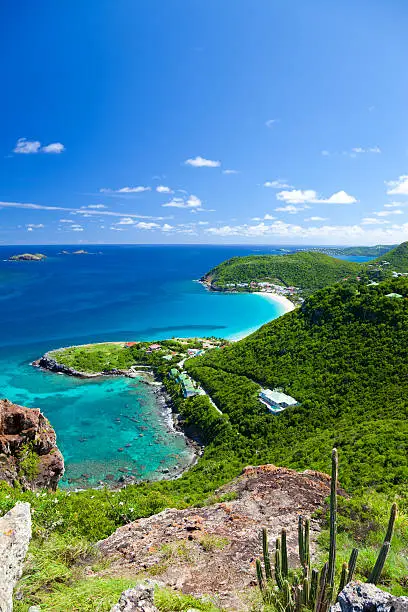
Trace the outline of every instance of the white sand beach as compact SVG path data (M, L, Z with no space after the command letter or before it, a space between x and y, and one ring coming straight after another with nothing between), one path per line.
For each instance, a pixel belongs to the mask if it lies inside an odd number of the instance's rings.
M260 292L253 292L257 295L263 296L264 297L272 301L276 302L280 304L284 307L285 311L285 313L291 311L295 309L295 305L287 298L284 296L279 295L274 293Z

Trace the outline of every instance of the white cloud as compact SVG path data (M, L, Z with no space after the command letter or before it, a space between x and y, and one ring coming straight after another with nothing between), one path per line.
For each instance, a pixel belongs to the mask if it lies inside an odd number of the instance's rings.
M289 205L287 205L283 207L279 207L275 208L275 211L280 212L286 212L290 214L296 214L299 212L310 208L310 206L306 205L300 206L296 206L288 204Z
M263 218L265 220L272 220L276 218L270 214L266 213Z
M408 195L408 175L401 175L397 180L385 182L388 187L387 194L390 195Z
M272 128L274 124L279 120L275 119L270 119L265 122L266 127L271 128Z
M298 244L300 240L304 240L306 244L311 244L310 240L314 240L316 244L356 244L357 240L359 244L388 243L398 243L407 239L408 231L408 223L401 225L389 225L382 227L365 229L364 225L329 225L306 227L299 225L287 223L280 221L276 221L270 224L261 223L254 225L225 225L217 227L209 227L206 231L209 235L227 237L234 237L238 236L252 239L256 237L262 238L266 236L279 237L283 238L286 243Z
M25 138L19 138L13 150L14 153L23 154L35 154L41 152L51 154L57 154L62 153L65 149L64 145L58 142L49 144L41 147L41 141L30 141Z
M208 225L210 223L207 221L199 221L197 224L197 225L202 226Z
M73 223L75 222L71 219L67 219L63 218L58 220L60 221L58 222L63 223Z
M305 190L293 189L289 191L285 190L280 192L276 196L278 200L293 204L311 203L342 204L350 204L358 202L355 197L348 194L343 190L340 191L333 194L328 198L319 198L315 190Z
M397 210L391 210L375 212L371 213L379 217L386 217L388 216L398 214L396 215L403 214L403 211L399 209L395 209Z
M0 201L0 208L13 208L34 210L57 211L62 211L68 214L84 214L84 209L80 209L74 208L72 209L59 206L49 206L30 203L8 202L4 202ZM87 210L85 214L101 216L101 215L119 217L127 216L140 219L163 220L165 217L160 217L131 213L127 213L105 210Z
M372 147L366 147L368 148L358 147L352 148L352 152L357 154L372 153L377 154L381 153L381 151L380 147L376 146Z
M230 169L226 169L222 171L222 173L228 175L239 174L239 172L238 170Z
M408 203L398 202L391 202L384 204L385 209L386 208L395 208L408 206Z
M139 222L135 224L135 226L136 228L144 230L152 230L160 228L160 225L156 223L150 222Z
M329 219L318 216L313 216L304 220L307 222L313 222L326 221Z
M26 227L27 229L30 228L30 230L37 229L41 229L45 227L42 223L38 224L34 224L30 223L31 224L26 224Z
M202 210L202 203L200 199L196 196L192 194L186 199L178 197L173 198L172 200L162 205L164 207L184 208L191 209Z
M390 222L386 220L382 220L378 218L366 217L362 219L361 224L364 225L380 225L389 224Z
M14 153L23 154L31 154L38 153L41 147L41 143L38 141L30 141L25 138L19 138L13 151Z
M172 193L172 191L168 186L160 185L156 187L156 191L159 193Z
M131 225L135 223L135 221L133 218L127 217L122 217L118 223L120 225Z
M216 161L204 158L200 156L196 156L198 157L188 159L184 162L187 166L188 165L195 167L209 167L213 168L222 166L220 161Z
M51 143L48 145L42 147L41 150L42 152L50 154L58 154L62 153L65 149L64 145L61 143L57 142L55 143Z
M292 186L288 184L285 180L277 179L279 180L267 181L263 184L264 187L277 189L281 189L292 188Z
M116 226L113 226L109 227L110 230L115 231L127 231L123 228L121 228ZM103 229L103 226L101 226L101 229Z
M76 232L80 232L84 231L84 229L81 225L75 224L73 225L71 225L70 228L71 230Z
M127 186L115 190L108 188L103 188L99 189L100 193L106 193L106 194L110 193L127 194L140 193L148 191L152 190L151 189L150 187L145 186L127 187Z
M94 209L103 209L108 208L105 205L101 204L97 204L93 205L89 205L86 207L83 208Z
M173 230L175 228L169 224L165 223L161 228L162 231L165 232L169 232Z

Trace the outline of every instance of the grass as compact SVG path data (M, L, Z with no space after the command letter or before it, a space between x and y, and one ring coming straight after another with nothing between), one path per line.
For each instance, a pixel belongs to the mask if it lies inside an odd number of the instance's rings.
M211 552L217 550L221 550L227 546L230 541L228 538L224 537L217 536L217 535L206 534L201 537L199 541L201 545L206 552Z

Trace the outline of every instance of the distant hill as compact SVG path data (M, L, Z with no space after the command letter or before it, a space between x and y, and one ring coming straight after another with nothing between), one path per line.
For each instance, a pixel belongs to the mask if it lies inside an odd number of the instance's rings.
M372 246L362 246L340 247L318 247L311 249L315 251L328 254L334 256L342 255L349 256L378 257L387 253L396 247L398 245L376 245Z
M216 266L204 276L201 280L211 285L212 289L228 289L227 285L233 283L247 283L253 281L261 282L267 280L288 286L295 286L309 292L337 282L350 275L357 275L361 268L361 264L340 260L319 252L299 252L283 255L254 255L243 257L234 257Z
M408 272L408 241L402 243L398 246L387 253L386 252L386 256L379 257L376 259L370 262L370 264L380 264L385 261L389 263L392 270L399 272Z
M186 367L190 374L203 385L223 413L245 438L258 445L260 456L277 465L299 468L327 469L326 457L333 445L339 448L342 464L342 482L347 487L375 486L381 490L408 483L408 278L398 278L369 287L366 282L336 285L320 290L306 300L303 307L265 325L252 335L226 348L186 362ZM279 415L270 415L258 400L259 385L272 389L280 388L299 402L298 406L288 408ZM397 294L403 297L386 297L390 294Z

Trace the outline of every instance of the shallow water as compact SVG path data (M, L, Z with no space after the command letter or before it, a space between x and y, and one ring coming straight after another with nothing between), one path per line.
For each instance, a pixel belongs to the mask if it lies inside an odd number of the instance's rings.
M214 336L231 338L253 330L282 313L282 306L258 295L210 293L194 280L225 258L254 253L251 247L212 247L98 246L84 248L99 254L78 256L57 255L62 247L0 248L0 395L23 405L41 408L55 428L66 465L65 486L70 479L72 486L93 486L101 480L116 480L126 474L149 479L163 477L163 469L176 474L175 466L186 466L192 458L183 436L169 428L169 418L150 386L139 379L116 378L81 380L40 371L30 366L30 362L52 348L90 342L117 340L151 340L176 336ZM3 262L10 254L30 251L47 253L48 259L43 262ZM271 247L261 252L275 252Z

